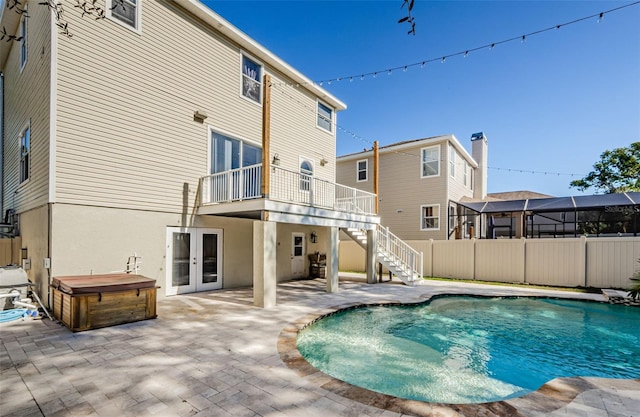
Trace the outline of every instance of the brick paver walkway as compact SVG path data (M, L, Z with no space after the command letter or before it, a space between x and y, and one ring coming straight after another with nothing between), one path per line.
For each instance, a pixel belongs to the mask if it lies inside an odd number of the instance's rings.
M18 321L0 324L0 416L290 416L319 417L342 416L397 416L401 414L353 401L321 388L324 375L319 373L302 377L282 362L277 347L278 338L283 328L303 316L331 306L357 302L373 302L386 300L413 301L438 293L470 293L492 295L544 294L558 295L554 292L505 287L433 281L416 288L392 284L367 285L357 281L341 281L339 294L325 294L323 280L287 282L278 286L278 306L272 309L253 308L250 289L227 290L171 297L158 301L158 319L78 333L73 333L47 319ZM558 402L551 410L530 397L509 401L521 416L640 417L640 381L589 379L589 389L573 397L571 402ZM432 415L447 416L461 415L452 408L443 408ZM562 293L587 298L599 298L593 295Z

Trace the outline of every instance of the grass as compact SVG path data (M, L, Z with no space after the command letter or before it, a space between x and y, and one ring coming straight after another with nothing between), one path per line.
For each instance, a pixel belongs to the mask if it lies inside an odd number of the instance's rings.
M602 290L595 288L573 287L565 287L547 286L524 283L509 283L489 281L462 279L438 277L423 277L423 279L427 280L446 281L461 282L481 284L488 285L517 287L543 289L564 291L582 293L600 293Z

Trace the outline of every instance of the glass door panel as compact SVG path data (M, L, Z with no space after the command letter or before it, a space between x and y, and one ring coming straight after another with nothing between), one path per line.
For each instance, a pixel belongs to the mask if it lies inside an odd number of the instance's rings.
M188 286L190 283L190 259L191 249L190 240L191 236L190 233L173 233L172 244L173 244L172 271L172 286Z
M199 291L218 289L222 287L220 262L221 246L221 236L220 231L208 230L198 230L198 248L197 265L196 290Z

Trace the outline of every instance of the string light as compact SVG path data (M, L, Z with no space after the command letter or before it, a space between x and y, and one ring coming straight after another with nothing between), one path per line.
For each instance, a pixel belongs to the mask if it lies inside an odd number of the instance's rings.
M567 173L544 171L537 171L507 168L494 167L488 166L487 168L492 170L514 172L531 174L550 175L578 177L584 175L573 173ZM332 125L334 129L342 132L354 139L362 142L370 146L373 146L374 142L364 138L357 134L343 127L332 121ZM288 94L277 85L273 84L274 90L278 91L307 110L316 114L317 109L313 108ZM415 159L421 160L421 156L416 154L409 153L401 151L393 151L393 153ZM456 161L455 163L457 167L465 167L464 161ZM450 163L451 161L443 159L439 159L439 163Z
M632 3L614 8L595 14L576 19L568 22L562 23L543 29L488 44L473 48L468 48L459 52L449 54L439 57L420 61L415 63L402 65L397 67L380 70L374 72L364 73L360 76L362 81L367 76L372 75L375 79L379 72L385 71L390 74L394 70L401 70L405 71L412 67L420 66L420 68L424 68L427 63L432 62L439 61L443 63L449 58L456 56L468 57L470 53L479 51L485 49L493 50L496 46L511 42L518 40L522 43L532 36L540 34L549 31L560 29L560 27L575 24L590 19L597 18L598 22L602 21L605 15L611 13L640 4L640 0ZM322 80L316 83L322 86ZM341 77L344 78L350 78L354 76Z

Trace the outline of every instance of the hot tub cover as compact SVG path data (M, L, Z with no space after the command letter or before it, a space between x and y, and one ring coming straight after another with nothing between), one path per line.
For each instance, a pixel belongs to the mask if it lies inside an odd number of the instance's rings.
M86 275L54 277L50 286L67 294L77 294L100 293L122 291L134 289L151 288L155 287L156 280L140 275L121 273L114 274Z

